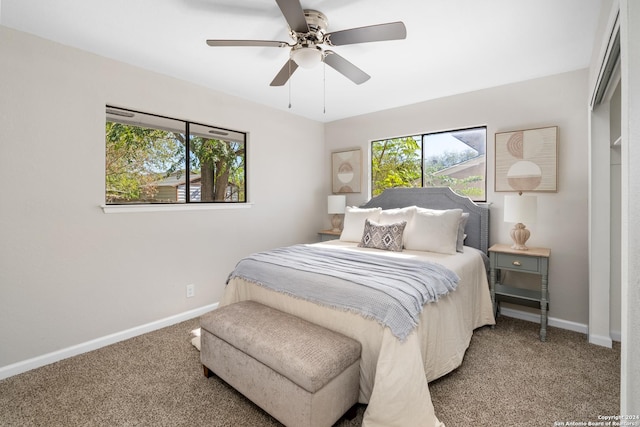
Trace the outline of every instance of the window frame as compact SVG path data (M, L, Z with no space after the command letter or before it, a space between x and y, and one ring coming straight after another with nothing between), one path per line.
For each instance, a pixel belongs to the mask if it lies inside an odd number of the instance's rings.
M370 182L369 196L373 198L374 187L373 164L373 148L375 143L388 140L408 138L419 138L420 166L420 187L409 187L412 188L435 188L435 186L429 186L425 187L425 148L424 150L425 137L443 134L448 134L473 130L479 130L483 129L485 133L485 137L484 146L485 150L484 154L485 158L484 165L484 187L482 199L471 199L475 202L482 203L487 201L487 125L479 125L460 128L430 132L417 133L372 140L370 142L370 160L369 164ZM469 196L462 195L464 198ZM453 190L456 194L460 194Z
M103 196L105 201L101 206L105 213L115 213L131 211L145 212L167 210L171 211L182 210L198 210L225 209L233 206L237 207L250 206L248 187L248 132L234 130L204 123L135 110L108 104L105 107L105 127L107 122L111 122L127 124L125 120L120 121L110 120L109 109L152 117L169 121L179 122L184 126L185 144L184 162L185 196L184 201L167 202L157 201L136 201L129 203L123 202L107 203L106 172L105 168L105 183ZM191 138L191 125L206 127L220 132L237 134L242 136L242 141L229 140L233 142L240 142L243 146L244 153L242 157L244 165L242 178L244 183L244 200L229 200L191 201L191 170ZM129 125L143 127L145 123L130 123ZM149 124L149 128L153 128L153 124ZM106 151L105 153L105 166L106 164Z

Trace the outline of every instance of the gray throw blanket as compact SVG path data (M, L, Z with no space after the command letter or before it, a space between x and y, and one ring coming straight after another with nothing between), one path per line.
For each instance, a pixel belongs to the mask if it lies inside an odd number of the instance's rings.
M322 305L358 313L367 318L374 319L388 327L397 338L404 340L417 324L424 304L434 301L456 289L459 279L456 274L441 265L423 260L391 257L347 250L321 248L304 245L297 245L253 254L241 260L229 276L228 281L237 277L273 290Z

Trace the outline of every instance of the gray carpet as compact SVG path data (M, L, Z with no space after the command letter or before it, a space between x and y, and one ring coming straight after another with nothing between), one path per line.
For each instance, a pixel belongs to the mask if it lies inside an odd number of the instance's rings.
M195 319L0 381L0 426L279 426L280 424L216 377L207 379L202 374L198 352L190 343L189 332L199 325ZM584 335L553 328L548 331L548 342L542 343L537 340L538 325L509 318L500 318L496 329L482 328L476 331L462 366L452 373L429 384L437 416L448 426L553 426L555 421L596 421L598 415L619 414L620 349L618 344L611 350L588 344ZM361 405L353 421L340 420L336 426L360 426L365 407Z

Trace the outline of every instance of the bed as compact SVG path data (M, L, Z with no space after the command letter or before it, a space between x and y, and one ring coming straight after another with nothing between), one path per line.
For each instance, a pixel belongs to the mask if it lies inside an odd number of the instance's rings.
M405 249L400 252L359 247L357 242L349 241L347 234L353 231L353 224L346 224L348 219L345 215L344 239L312 244L312 248L345 253L367 253L380 258L380 264L384 264L386 259L423 259L439 264L456 273L459 278L456 289L439 297L437 301L424 304L416 325L409 334L401 338L387 326L372 318L353 311L306 299L291 293L275 290L243 277L231 275L220 305L225 305L244 300L253 300L299 317L357 340L362 344L359 402L367 405L363 420L363 426L443 426L435 415L427 383L444 375L460 366L474 330L480 326L495 324L487 279L487 260L489 208L457 195L447 188L424 188L416 189L396 188L387 190L353 211L363 212L375 208L389 212L408 207L453 211L460 208L467 215L464 227L464 248L456 247L455 253L441 253L425 250Z

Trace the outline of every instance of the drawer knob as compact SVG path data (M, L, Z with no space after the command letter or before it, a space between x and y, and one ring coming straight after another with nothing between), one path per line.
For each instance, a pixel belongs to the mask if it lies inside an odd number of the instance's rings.
M516 260L517 261L513 261L512 264L515 266L521 266L521 262Z

